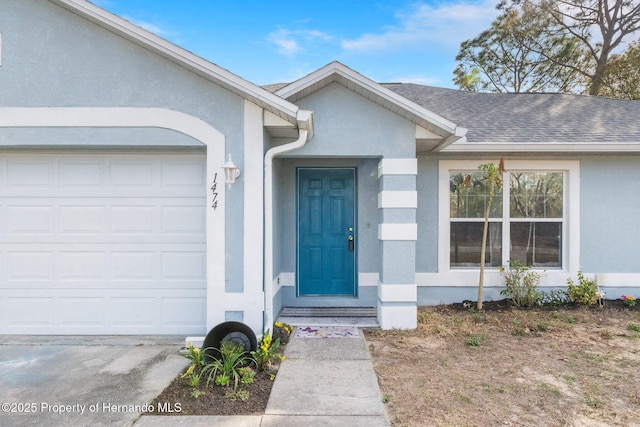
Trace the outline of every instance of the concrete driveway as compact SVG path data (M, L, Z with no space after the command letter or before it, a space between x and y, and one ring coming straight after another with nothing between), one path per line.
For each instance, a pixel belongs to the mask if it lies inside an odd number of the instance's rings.
M109 336L69 337L15 336L0 335L0 425L23 426L41 425L56 426L117 425L130 427L138 418L142 410L188 365L188 361L178 353L184 342L184 337L137 336L119 337ZM156 413L173 408L151 408Z

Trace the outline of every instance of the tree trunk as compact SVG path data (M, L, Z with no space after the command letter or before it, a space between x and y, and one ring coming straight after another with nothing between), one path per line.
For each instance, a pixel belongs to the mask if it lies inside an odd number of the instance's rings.
M482 244L481 248L480 271L478 288L478 292L477 309L482 311L483 303L483 292L484 276L486 253L486 247L488 232L489 218L493 197L493 191L490 191L490 196L487 205L485 216L483 231Z

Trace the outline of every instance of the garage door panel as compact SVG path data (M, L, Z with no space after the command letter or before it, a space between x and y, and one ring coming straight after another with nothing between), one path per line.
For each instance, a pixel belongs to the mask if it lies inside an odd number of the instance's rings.
M61 327L76 327L81 326L87 328L104 327L106 324L106 318L105 311L107 307L106 298L86 297L68 296L70 297L59 297L56 301L57 308L56 313L58 318L55 324Z
M154 181L154 161L136 161L126 160L122 161L116 160L112 160L110 167L110 182L113 187L126 187L127 189L131 189L135 187L142 188L151 187Z
M8 297L6 303L6 312L7 322L9 327L17 327L26 328L36 326L39 328L45 328L49 329L53 325L54 313L54 298L42 296L21 296L17 297Z
M54 230L55 208L51 205L40 205L42 204L31 205L21 204L17 205L9 203L5 209L6 215L6 227L5 232L10 235L31 234L53 234Z
M128 279L132 280L147 279L153 279L157 276L158 266L156 266L156 257L154 252L126 252L115 252L111 253L111 278L116 279Z
M37 251L11 251L7 252L7 271L9 280L31 280L36 279L53 280L54 253L45 251Z
M166 297L162 299L162 324L166 327L196 327L206 322L206 306L205 301L201 298L175 297Z
M167 206L162 209L162 233L194 234L201 235L205 232L206 220L206 213L203 206Z
M205 184L206 176L206 168L201 162L187 161L178 162L174 161L164 161L162 164L162 184L164 188L173 187L175 186L201 188Z
M64 251L59 254L57 263L58 269L58 276L60 281L73 280L104 279L107 277L107 263L106 254L102 252L84 252Z
M153 152L125 154L27 154L13 153L0 155L0 333L85 334L140 333L205 334L206 268L206 199L206 169L204 155Z
M162 254L162 279L169 279L196 280L206 280L206 257L204 252L194 252L190 253L180 252L166 252Z
M52 185L52 172L53 166L50 161L42 160L35 160L17 159L15 160L9 160L7 167L7 184L9 188L16 187L24 190L30 187L47 187Z
M111 233L120 234L151 234L158 228L156 223L159 221L156 217L157 207L150 205L144 205L124 206L120 205L111 207L110 217Z
M107 208L103 205L86 205L79 203L71 205L63 205L58 208L58 215L59 221L58 232L62 234L72 233L93 234L106 234L106 228L105 220Z
M74 189L81 187L91 187L98 188L104 185L103 173L104 167L103 162L88 161L80 159L81 160L65 160L60 162L58 170L59 182L60 188L70 187Z

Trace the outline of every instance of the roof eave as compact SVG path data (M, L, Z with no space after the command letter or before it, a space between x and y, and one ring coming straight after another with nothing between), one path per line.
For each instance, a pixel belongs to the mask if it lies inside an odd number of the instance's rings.
M336 82L386 108L402 116L420 126L427 128L442 137L445 141L460 132L456 124L436 114L417 104L338 62L335 61L296 81L277 90L275 94L293 102L314 92L331 83Z
M506 152L513 153L538 153L542 152L559 153L640 153L640 142L596 143L578 143L556 142L547 142L543 143L537 142L520 143L506 142L468 142L465 140L451 144L439 151L445 153L502 153Z

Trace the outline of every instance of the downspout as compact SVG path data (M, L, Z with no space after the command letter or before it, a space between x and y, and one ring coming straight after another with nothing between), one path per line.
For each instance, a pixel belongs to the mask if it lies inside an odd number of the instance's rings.
M264 160L264 323L263 330L271 329L274 321L273 304L273 188L273 159L281 154L295 150L304 146L313 136L313 117L311 111L303 110L297 111L297 120L299 131L299 135L296 141L271 148L266 152Z

